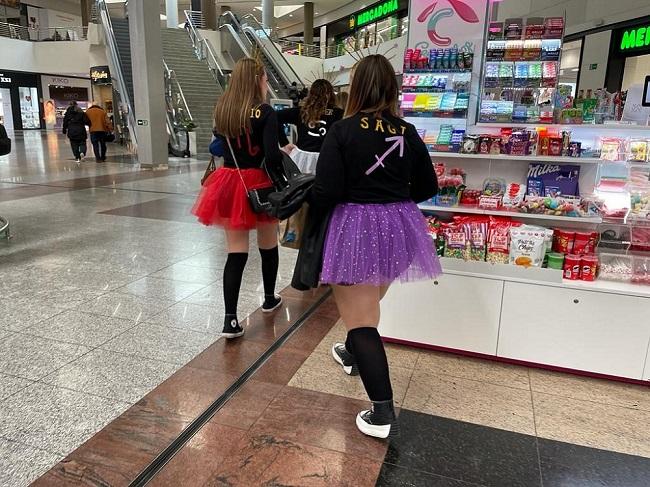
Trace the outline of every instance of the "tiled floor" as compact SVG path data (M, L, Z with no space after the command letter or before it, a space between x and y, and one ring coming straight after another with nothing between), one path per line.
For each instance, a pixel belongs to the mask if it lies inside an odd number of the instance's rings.
M0 214L10 219L13 238L8 242L0 239L0 486L25 486L219 339L223 316L220 281L225 257L221 232L198 225L189 213L206 161L172 160L168 171L142 171L116 145L110 145L108 164L96 164L92 158L78 165L73 161L66 139L55 133L28 132L15 135L15 152L0 159ZM252 251L244 281L240 312L242 317L260 306L260 255ZM288 285L295 252L282 251L279 289Z

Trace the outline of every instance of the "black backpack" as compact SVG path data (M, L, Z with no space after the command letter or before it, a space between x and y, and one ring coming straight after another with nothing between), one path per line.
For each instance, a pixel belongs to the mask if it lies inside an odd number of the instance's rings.
M0 123L0 156L8 155L11 151L11 140L8 136L5 127Z

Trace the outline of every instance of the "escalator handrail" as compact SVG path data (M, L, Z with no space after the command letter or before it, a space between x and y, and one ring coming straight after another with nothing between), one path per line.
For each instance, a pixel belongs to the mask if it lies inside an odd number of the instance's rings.
M210 67L210 62L212 62L216 71L214 72L213 76L222 90L225 90L227 77L224 73L208 40L203 37L195 26L192 17L193 11L189 10L185 10L184 13L186 20L185 26L187 26L189 35L196 53L200 58L203 54L207 60L208 68L212 71Z
M250 27L255 33L262 32L268 42L266 43L259 43L262 48L266 50L266 46L270 44L273 48L277 55L277 59L282 59L286 68L288 68L289 74L280 66L276 65L275 67L279 69L284 76L288 85L290 85L292 81L296 81L299 89L301 89L305 87L301 79L284 56L282 52L268 34L262 25L253 14L248 14L243 17L244 20L249 21L254 24L255 27ZM268 57L272 59L272 56Z
M182 120L178 112L185 112L187 120L193 123L193 118L181 87L177 79L174 71L170 69L163 58L165 90L166 110L166 119L167 129L171 138L173 139L175 147L179 145L179 130L185 132L186 128L181 126ZM176 99L174 96L175 91L179 95L181 106L177 106Z
M110 55L117 81L118 88L123 102L127 107L127 119L129 127L129 133L134 150L137 148L137 137L136 122L132 104L125 80L122 68L121 61L117 47L116 38L108 10L105 0L97 0L99 19L103 29Z
M234 27L229 23L223 23L219 26L219 30L225 29L228 31L240 48L245 55L250 58L252 55L250 48L246 47L242 41L242 37L238 34ZM279 98L277 93L270 83L268 83L268 90L271 98ZM233 20L237 21L233 17ZM230 13L229 11L225 13ZM269 74L267 72L267 77Z

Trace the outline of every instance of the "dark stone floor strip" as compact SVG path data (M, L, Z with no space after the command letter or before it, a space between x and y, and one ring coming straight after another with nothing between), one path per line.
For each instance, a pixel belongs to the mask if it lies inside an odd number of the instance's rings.
M273 355L305 322L314 312L322 302L328 298L330 294L326 294L316 302L281 336L256 360L250 365L224 393L213 402L179 434L177 438L156 457L128 486L133 487L142 487L148 483L183 447L200 429L204 427L217 411L233 397L241 388Z

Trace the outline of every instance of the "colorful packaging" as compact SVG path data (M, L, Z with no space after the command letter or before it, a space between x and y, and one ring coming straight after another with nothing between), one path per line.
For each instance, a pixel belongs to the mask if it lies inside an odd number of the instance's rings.
M548 269L554 269L563 270L564 262L564 254L559 253L555 252L551 252L547 254L548 259L547 264Z
M564 263L564 278L570 280L579 280L581 271L581 257L577 255L573 254L569 254L565 256Z
M488 227L487 250L487 254L486 258L487 262L494 263L507 264L509 260L510 228L513 226L513 222L506 220L491 219Z
M575 238L573 248L573 253L578 255L593 254L595 250L598 238L598 232L575 232Z
M522 228L511 228L510 233L510 263L516 265L526 267L541 267L544 258L546 245L545 242L546 236L544 231Z
M580 279L584 281L594 281L596 277L598 266L598 257L594 255L586 255L581 257L581 268Z
M579 196L579 182L580 166L576 165L562 165L531 163L529 167L527 182L527 194L531 196L548 196L552 197L563 196ZM560 154L561 152L561 138L560 140Z
M568 254L573 253L573 249L575 237L576 232L567 230L560 229L556 229L554 233L552 249L555 252L564 254Z

